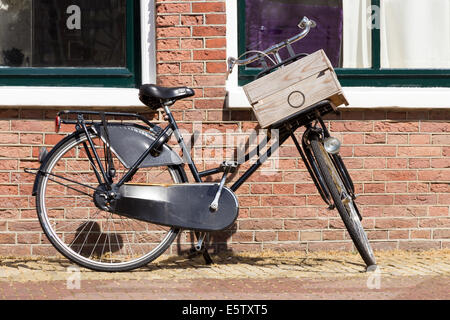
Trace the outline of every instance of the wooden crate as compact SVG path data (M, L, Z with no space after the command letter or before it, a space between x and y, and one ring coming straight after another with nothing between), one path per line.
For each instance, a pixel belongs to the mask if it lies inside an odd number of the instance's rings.
M243 88L249 101L252 106L258 121L262 128L268 128L273 124L294 114L310 106L323 100L330 100L334 109L343 104L348 105L339 82L332 66L324 51L320 50L312 54L277 70L244 86Z

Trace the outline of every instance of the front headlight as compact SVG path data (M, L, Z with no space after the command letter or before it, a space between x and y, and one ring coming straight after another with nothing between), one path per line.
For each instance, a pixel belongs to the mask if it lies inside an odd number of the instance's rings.
M327 152L331 154L335 154L339 153L341 145L341 143L338 139L333 137L329 137L324 140L324 147Z

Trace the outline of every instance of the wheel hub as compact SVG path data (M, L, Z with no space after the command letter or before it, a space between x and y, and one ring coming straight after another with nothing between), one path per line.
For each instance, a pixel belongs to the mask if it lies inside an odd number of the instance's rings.
M102 210L107 211L111 211L111 203L116 200L115 199L115 193L109 190L108 191L107 185L103 184L102 184L97 187L95 193L94 191L93 199L96 206L97 207Z

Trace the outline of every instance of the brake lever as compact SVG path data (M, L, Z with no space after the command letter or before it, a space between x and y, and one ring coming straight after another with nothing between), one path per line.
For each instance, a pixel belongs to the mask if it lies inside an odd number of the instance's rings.
M303 18L298 25L298 26L300 29L304 29L309 26L311 28L315 28L317 25L315 21L311 20L305 16Z
M226 74L226 78L227 80L229 76L232 72L234 67L237 60L237 59L233 57L229 57L227 60L227 66L228 66Z

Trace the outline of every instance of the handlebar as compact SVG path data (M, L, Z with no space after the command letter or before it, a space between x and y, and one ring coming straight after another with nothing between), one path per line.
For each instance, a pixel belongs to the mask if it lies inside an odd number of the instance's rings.
M279 50L297 41L302 39L307 36L311 28L316 28L316 23L305 16L298 25L299 28L304 30L302 32L284 41L270 47L263 51L248 51L244 53L241 57L251 52L256 52L258 53L244 59L229 57L227 61L228 65L228 74L231 74L233 69L235 65L247 65L254 62L258 60L264 56L269 56L269 54L273 54L277 56Z

